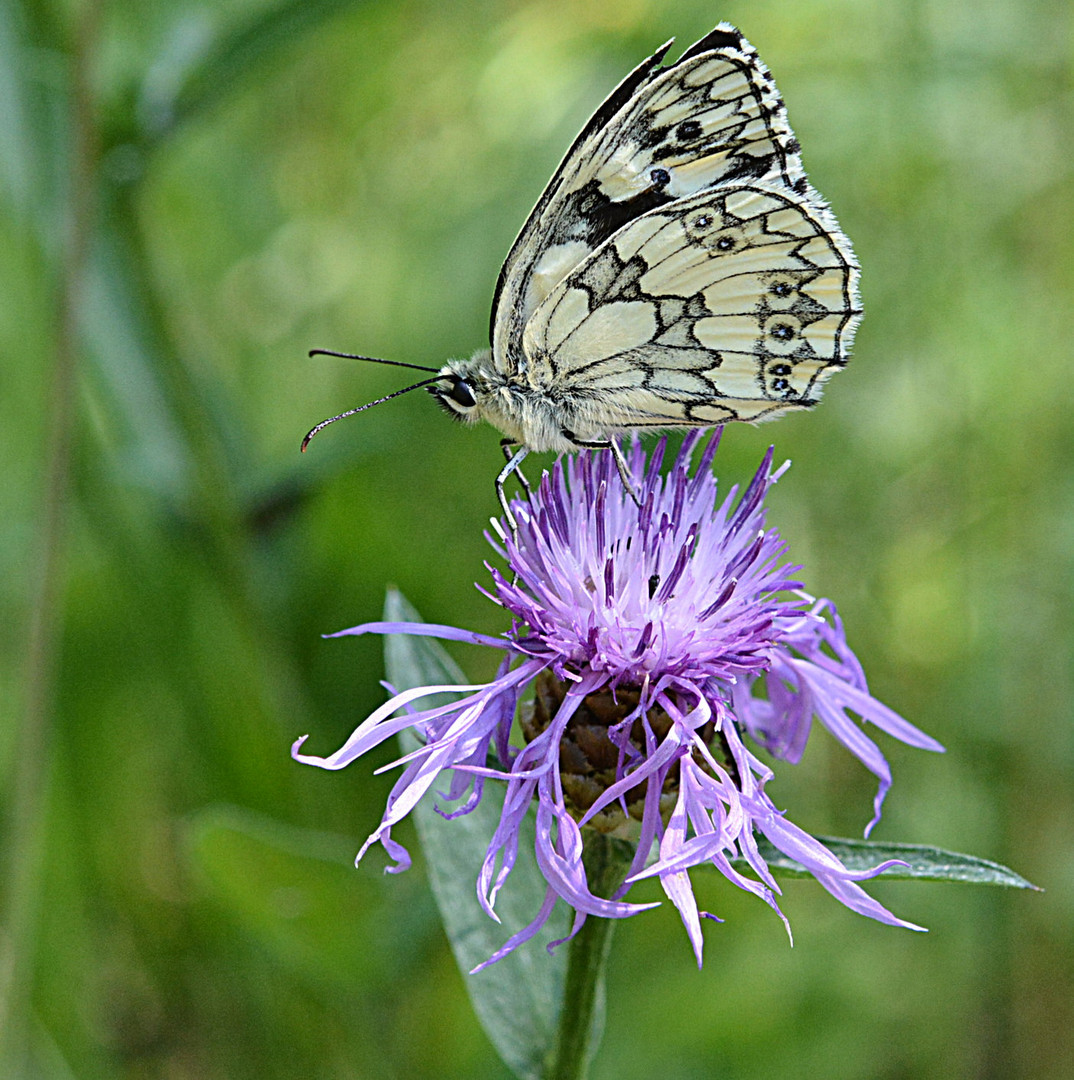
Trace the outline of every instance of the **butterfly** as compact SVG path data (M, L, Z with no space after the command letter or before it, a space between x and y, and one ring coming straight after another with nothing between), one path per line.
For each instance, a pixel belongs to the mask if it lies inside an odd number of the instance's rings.
M451 417L470 423L485 419L502 432L506 464L495 483L509 522L504 486L528 452L610 448L628 490L634 491L616 435L635 431L716 426L731 421L758 421L817 404L825 379L845 365L861 312L855 254L831 211L805 175L783 101L765 64L737 28L723 22L664 67L671 40L630 73L595 112L568 151L509 251L496 284L490 320L490 348L437 369L409 365L436 375L369 405L425 385ZM369 407L363 405L317 425L302 444L332 421Z

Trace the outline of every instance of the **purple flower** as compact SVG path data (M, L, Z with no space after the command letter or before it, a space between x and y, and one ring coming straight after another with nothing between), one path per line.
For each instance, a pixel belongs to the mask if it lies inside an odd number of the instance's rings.
M383 819L358 856L379 840L403 871L409 864L408 852L391 838L391 829L447 771L450 782L444 798L464 801L451 817L476 807L489 778L506 784L503 812L477 877L479 902L494 919L494 902L517 858L521 822L536 802L536 859L549 888L537 917L485 963L492 963L537 933L560 896L576 911L572 936L587 916L626 917L653 906L621 899L632 881L655 875L682 917L699 963L703 954L700 915L687 871L709 862L734 884L759 896L778 913L779 888L758 848L755 833L798 862L847 907L882 922L913 928L867 895L858 883L891 864L853 872L822 844L786 819L763 790L773 772L748 748L747 737L777 759L799 761L815 718L880 780L870 831L892 780L887 762L865 731L863 720L915 747L937 751L943 747L873 698L832 605L804 594L777 532L765 529L764 495L787 467L772 472L772 449L740 498L735 487L720 501L711 468L719 439L711 438L692 474L689 462L699 440L691 434L665 478L658 471L666 445L661 442L649 462L637 443L627 456L641 506L630 497L608 451L559 460L530 499L512 502L518 530L488 537L509 571L493 569L491 598L512 615L512 627L500 638L443 626L408 623L367 623L339 634L417 633L489 645L506 653L496 680L481 686L426 686L396 694L359 726L342 748L327 758L292 752L297 761L339 769L403 728L413 728L422 740L390 794ZM636 854L623 886L611 900L593 894L581 858L585 826L637 839ZM449 704L417 711L412 703L447 690L463 695ZM526 745L509 745L512 723L519 712ZM518 704L529 685L536 684L532 703Z

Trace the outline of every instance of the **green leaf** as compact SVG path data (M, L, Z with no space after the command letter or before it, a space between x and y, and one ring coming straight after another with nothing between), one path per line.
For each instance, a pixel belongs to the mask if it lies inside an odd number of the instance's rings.
M528 944L476 975L466 974L536 916L547 887L533 859L524 856L533 850L534 832L532 814L523 825L519 858L503 891L498 895L496 908L503 925L491 921L479 906L475 886L477 873L497 824L502 803L502 786L489 784L478 807L468 815L446 822L433 808L447 804L429 794L414 811L415 822L429 869L430 881L450 943L479 1021L505 1063L523 1080L541 1080L544 1061L555 1041L567 956L565 948L550 955L542 946L564 935L565 928L549 924ZM399 690L418 685L467 682L459 669L438 643L427 637L389 635L384 648L389 681ZM421 617L397 591L392 590L386 597L385 620L421 621ZM419 744L408 732L402 746L407 753Z
M965 854L950 852L930 845L854 840L842 838L816 837L824 844L850 869L855 871L871 869L888 860L897 859L906 864L889 868L877 876L885 878L953 881L1027 889L1039 889L1010 869L989 860ZM758 837L758 846L762 855L775 874L788 877L811 877L805 868L779 851L763 838ZM740 859L735 861L740 865L745 865Z

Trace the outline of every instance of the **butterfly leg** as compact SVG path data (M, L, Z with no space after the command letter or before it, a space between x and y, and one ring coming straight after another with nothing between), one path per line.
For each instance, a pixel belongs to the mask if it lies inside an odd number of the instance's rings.
M505 518L512 533L517 532L517 523L508 503L504 488L505 483L514 472L521 476L519 469L521 463L528 453L528 447L522 446L510 455L506 464L497 477L495 483L498 498L504 513ZM509 456L509 445L504 445L505 456ZM523 482L528 492L529 487L523 479Z
M626 490L636 505L640 508L641 504L640 494L635 485L621 448L617 440L593 441L580 440L569 430L563 429L562 434L573 442L576 447L590 449L609 449L612 453L621 479Z
M506 461L510 461L518 444L509 438L505 438L500 441L500 446ZM527 499L532 499L532 488L520 467L516 466L515 473L519 482L526 494Z
M629 468L618 440L611 439L609 444L625 489L630 495L636 506L641 507L641 496L630 473Z

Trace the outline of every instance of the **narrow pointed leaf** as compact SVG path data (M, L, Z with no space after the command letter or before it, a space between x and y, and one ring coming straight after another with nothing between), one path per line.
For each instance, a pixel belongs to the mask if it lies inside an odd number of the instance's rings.
M966 854L951 852L928 845L818 837L847 867L854 871L867 870L891 859L901 860L905 865L891 867L877 876L885 878L954 881L1026 889L1039 888L1008 868L989 860ZM811 876L802 866L779 851L762 838L758 838L758 845L764 858L775 874L786 877L807 877Z
M478 1018L504 1062L523 1080L538 1080L543 1074L543 1063L555 1039L566 964L566 948L550 955L542 946L564 935L564 926L553 918L535 939L475 976L467 973L499 948L507 938L532 920L544 899L546 886L532 857L534 830L532 814L523 827L518 861L496 905L502 924L490 920L479 907L476 894L476 875L499 818L502 799L501 785L488 784L481 804L469 814L448 822L435 812L436 800L427 796L413 814L429 870L430 883L453 951ZM387 636L385 650L388 679L397 688L468 681L448 655L432 637ZM401 594L390 590L385 603L385 620L423 621ZM403 751L410 752L420 744L407 732L401 739Z

